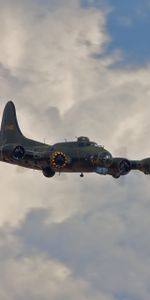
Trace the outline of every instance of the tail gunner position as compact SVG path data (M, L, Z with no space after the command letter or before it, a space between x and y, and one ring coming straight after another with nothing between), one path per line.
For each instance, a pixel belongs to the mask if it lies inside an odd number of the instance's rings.
M109 174L115 178L119 178L120 176L128 174L132 169L141 171L146 174L150 174L150 157L142 160L130 160L120 157L114 157L103 147L98 145L94 142L90 141L89 138L81 136L76 139L78 141L57 143L53 145L44 144L27 138L22 134L17 121L16 112L14 104L11 101L6 104L3 114L0 135L0 161L24 167L42 171L44 176L49 177L53 177L55 173L74 172L79 172L81 177L83 177L83 173L90 172L94 172L98 174L105 175Z

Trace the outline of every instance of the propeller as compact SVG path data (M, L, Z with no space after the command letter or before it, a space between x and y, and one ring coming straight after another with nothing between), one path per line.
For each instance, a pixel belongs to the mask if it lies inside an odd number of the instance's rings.
M128 150L127 146L121 146L117 148L116 148L115 152L116 152L118 156L119 154L119 156L127 158L128 156ZM120 176L119 181L118 181L120 185L121 187L122 185L122 187L126 185L127 181L127 180L126 176ZM125 169L125 164L124 167Z
M126 175L130 172L131 168L131 164L129 160L125 159L123 159L120 163L119 167L120 169L120 175Z

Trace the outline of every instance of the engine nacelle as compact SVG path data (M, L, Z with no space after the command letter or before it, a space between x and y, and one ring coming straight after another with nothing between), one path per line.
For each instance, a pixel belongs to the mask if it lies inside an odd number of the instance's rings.
M3 146L2 151L2 159L5 161L13 159L14 160L22 160L24 158L25 154L25 150L21 145L11 144L7 144Z
M140 161L139 162L139 170L148 175L149 173L150 175L150 158L146 158Z
M131 168L131 164L129 160L122 158L113 158L112 161L112 163L109 169L109 174L113 176L115 178L119 178L121 176L126 175L130 172Z
M131 165L129 160L125 159L123 159L120 163L119 167L120 169L120 175L126 175L130 172L131 168Z
M23 147L20 145L19 145L15 147L12 153L12 158L16 160L22 160L23 159L25 155L25 151L24 147Z
M60 151L56 151L52 153L50 157L50 167L55 170L58 170L63 169L66 165L70 163L71 159L67 156L66 155L64 152Z

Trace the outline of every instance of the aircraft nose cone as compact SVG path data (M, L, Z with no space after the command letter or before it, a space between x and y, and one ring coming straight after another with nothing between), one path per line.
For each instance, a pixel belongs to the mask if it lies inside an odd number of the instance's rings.
M112 155L107 151L105 151L103 152L98 155L98 159L101 164L105 167L109 167L111 165L112 161Z

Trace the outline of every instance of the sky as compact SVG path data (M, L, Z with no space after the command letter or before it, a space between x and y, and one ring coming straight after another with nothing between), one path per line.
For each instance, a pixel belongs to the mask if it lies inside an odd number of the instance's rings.
M75 140L77 136L83 135L102 145L111 152L113 156L125 156L131 159L141 159L149 156L150 150L149 130L150 126L150 54L149 30L150 22L150 4L148 0L117 1L63 0L26 0L0 1L0 117L7 101L11 100L15 103L19 124L25 136L51 144L65 140ZM116 180L111 177L94 174L85 174L85 178L80 178L79 174L62 174L50 179L45 178L39 171L25 170L18 167L0 163L1 187L0 214L0 299L5 300L133 300L149 300L150 290L149 284L150 274L150 241L149 234L150 220L149 216L150 202L149 177L137 172L132 172L123 179Z

